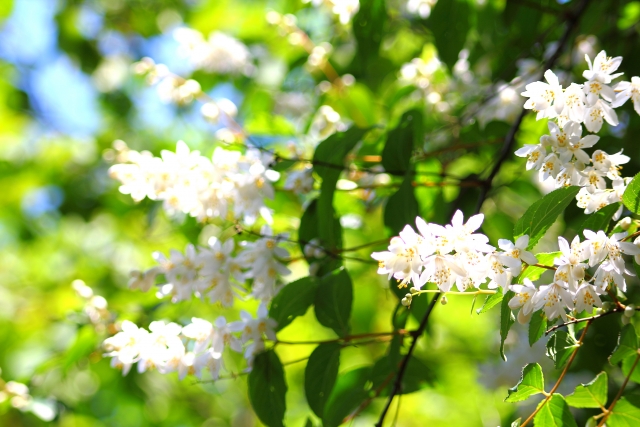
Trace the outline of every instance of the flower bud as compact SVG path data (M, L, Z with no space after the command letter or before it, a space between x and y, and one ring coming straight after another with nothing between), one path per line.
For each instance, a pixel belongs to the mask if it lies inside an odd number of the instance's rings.
M406 298L408 297L404 297L401 301L401 304L406 307L409 307L412 301L413 300Z
M607 312L611 310L613 306L613 304L612 303L607 301L603 303L602 308L603 312Z
M597 420L595 418L591 417L591 419L590 417L585 425L585 427L597 427Z
M419 289L415 287L411 287L410 290L411 294L414 294L419 292Z
M623 230L625 231L628 230L632 222L632 221L630 217L625 217L618 222L617 226L618 226Z
M442 296L441 300L440 301L442 305L446 305L448 302L448 298L447 300L446 296Z
M628 317L629 318L633 317L635 313L635 306L632 304L630 304L626 306L624 312L624 316Z
M631 319L629 318L631 317L623 316L621 318L621 322L624 326L625 325L629 324Z

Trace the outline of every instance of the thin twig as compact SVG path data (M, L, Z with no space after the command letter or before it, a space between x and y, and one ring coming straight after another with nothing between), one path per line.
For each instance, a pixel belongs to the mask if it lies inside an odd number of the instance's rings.
M531 415L522 423L520 427L525 427L535 416L539 411L553 396L553 395L560 385L573 362L578 352L582 345L588 329L592 321L589 321L586 325L578 341L577 345L559 377L555 384L551 390L546 396L544 400L539 404Z
M640 352L638 352L637 356L624 381L621 387L616 396L609 407L604 413L604 417L602 419L599 423L597 427L603 426L612 412L617 402L620 398L627 384L637 365L640 360Z
M402 360L393 386L386 404L382 412L378 421L375 425L377 427L382 427L384 419L389 409L396 394L398 394L402 386L402 380L406 371L410 358L416 346L418 339L422 334L426 328L431 313L441 294L437 293L433 298L418 328L413 336L413 339L407 353Z

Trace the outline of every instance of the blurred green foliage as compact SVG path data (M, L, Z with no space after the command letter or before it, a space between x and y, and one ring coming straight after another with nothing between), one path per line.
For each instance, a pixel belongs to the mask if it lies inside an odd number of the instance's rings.
M78 20L85 7L102 13L102 33L118 32L133 45L162 34L164 18L178 16L185 24L204 33L224 31L264 52L257 66L282 70L281 78L224 77L197 72L193 75L207 91L225 82L242 95L239 115L250 134L275 138L280 145L307 132L312 123L309 114L298 121L276 111L276 95L287 91L307 93L313 100L311 108L328 105L359 128L371 128L353 154L363 169L381 163L402 173L392 174L390 186L366 194L332 190L340 176L319 176L334 183L309 204L290 193L281 192L268 204L277 211L275 229L313 236L316 229L331 247L352 247L391 237L418 213L428 221L446 223L456 208L471 214L479 194L476 187L412 185L412 178L438 181L447 174L469 180L483 175L493 162L510 125L493 120L482 127L477 120L461 121L484 93L450 93L444 98L452 109L443 115L434 103L425 103L419 88L398 81L399 69L414 58L430 59L437 53L445 65L432 75L432 87L447 85L462 48L466 49L471 70L484 69L485 84L515 77L517 59L532 58L542 63L546 48L562 34L564 18L576 1L530 0L439 0L426 20L406 13L404 1L363 0L351 26L342 26L329 11L291 0L129 0L61 0L55 11L55 44L85 75L94 75L107 58L97 39L78 30ZM141 119L139 101L145 93L143 81L129 76L118 89L97 94L102 125L92 135L72 136L51 128L24 81L34 68L0 59L0 364L2 380L27 382L34 398L51 401L57 415L49 422L0 402L0 426L122 426L246 426L261 425L251 410L245 375L205 384L153 372L123 376L102 358L101 341L115 331L93 327L70 283L80 279L106 300L118 320L130 319L143 326L156 318L185 323L193 316L213 320L220 314L236 319L240 308L255 309L255 300L226 309L195 300L173 304L127 288L129 271L152 266L151 253L198 243L227 230L229 224L215 223L203 227L191 219L172 219L148 199L136 205L108 177L109 159L102 156L116 138L125 140L132 148L159 153L181 139L207 155L212 153L212 130L192 123L193 111L186 107L176 108L169 124L160 130ZM526 363L541 362L548 383L559 374L544 354L544 338L530 350L527 327L516 324L505 341L507 363L499 359L500 323L498 308L478 316L469 299L450 297L447 307L438 307L409 367L407 393L400 398L398 426L496 426L531 412L534 406L504 403L508 388L516 384ZM305 363L285 364L311 355L314 345L278 346L275 351L284 365L287 387L285 425L301 426L324 410L331 426L352 412L351 401L367 399L394 354L387 344L345 347L340 354L340 371L332 396L309 406L304 389ZM279 331L279 339L292 341L332 339L349 328L354 333L416 327L418 321L399 306L394 290L375 272L375 265L344 260L354 290L350 325L317 322L311 309ZM624 57L622 69L628 76L639 74L640 3L635 1L595 2L591 2L557 68L577 79L586 66L576 48L590 36L611 55ZM513 225L542 194L520 160L509 159L503 166L482 209L486 217L483 231L493 241L512 237ZM315 43L330 42L335 48L330 61L340 75L353 74L355 85L319 92L314 88L325 76L304 68L308 53L291 44L264 20L267 10L296 14L299 25ZM593 380L615 347L619 325L612 315L592 326L594 338L585 344L562 391L568 395L578 383ZM640 170L640 119L626 106L618 130L605 127L600 144L613 153L623 148L632 161L624 167L627 174ZM556 235L574 236L588 218L571 202L536 247L536 252L555 250ZM536 143L547 127L528 114L517 137L517 145ZM351 425L370 425L376 421L386 399L376 397ZM340 163L365 132L354 127L357 137L337 149L324 142ZM0 1L0 19L8 20L16 3L28 0ZM242 356L230 356L225 361L228 373L240 373ZM307 275L307 263L292 263L290 281ZM339 217L358 216L363 224L356 228L340 226ZM352 253L363 260L385 244ZM426 310L425 298L414 302L410 314ZM313 210L331 205L336 215L322 215ZM577 414L582 426L592 411L588 409ZM361 391L359 396L345 396L356 384ZM143 49L134 50L129 60L137 60ZM290 244L292 254L301 254L300 248ZM637 295L630 284L629 299Z

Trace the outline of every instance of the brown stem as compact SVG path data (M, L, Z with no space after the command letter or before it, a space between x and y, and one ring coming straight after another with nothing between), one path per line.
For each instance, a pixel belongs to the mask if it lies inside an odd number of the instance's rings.
M585 327L578 341L578 345L573 352L570 358L564 368L555 384L551 390L546 396L544 400L539 404L531 415L522 423L520 427L525 427L528 423L532 421L535 416L544 405L551 399L553 395L560 385L573 362L578 352L582 345L588 329L592 321L589 321Z
M640 353L639 351L634 362L621 387L616 396L612 402L609 408L604 412L604 416L599 423L597 427L603 426L606 421L613 410L617 402L620 398L631 376L637 365L640 360Z

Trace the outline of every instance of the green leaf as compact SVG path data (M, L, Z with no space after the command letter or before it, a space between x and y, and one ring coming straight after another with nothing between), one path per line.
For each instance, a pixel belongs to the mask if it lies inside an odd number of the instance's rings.
M556 330L550 337L547 343L547 356L551 358L554 361L556 369L561 368L567 362L571 355L578 346L578 344L574 336L563 330Z
M529 323L529 327L528 336L530 346L533 346L544 334L547 328L547 318L543 310L539 310L533 313Z
M285 399L287 390L287 385L285 379L283 366L275 352L271 350L257 355L254 360L253 367L249 375L248 382L248 387L250 402L258 418L268 427L273 427L284 426L283 421L286 408L286 403Z
M514 387L508 390L508 395L505 399L506 402L516 402L525 400L531 396L537 394L544 392L544 379L542 370L539 364L535 363L529 363L523 369L521 379Z
M477 314L481 314L487 312L492 308L497 305L503 300L504 296L503 291L502 293L502 288L499 287L494 294L487 297L482 307L476 310Z
M98 343L96 329L91 325L84 325L77 332L76 338L74 342L67 350L64 354L64 360L62 364L62 368L65 373L79 361L87 356L95 350Z
M346 131L333 134L319 144L316 149L313 157L314 169L322 179L320 196L317 201L317 234L324 246L329 250L339 249L339 225L336 225L335 211L333 205L333 198L337 182L344 168L346 156L364 136L366 130L354 127Z
M406 394L421 390L433 382L434 376L430 368L424 363L418 359L412 356L409 360L401 385L401 388L398 394ZM399 366L400 360L395 361L389 356L384 356L374 363L371 376L372 389L377 391L380 388L379 396L388 396L394 383Z
M501 311L500 334L501 338L500 347L500 354L503 360L507 360L504 350L504 343L508 335L509 330L515 321L515 318L511 310L508 305L509 301L516 295L513 291L508 291L504 296L501 303Z
M378 58L378 55L383 33L382 30L387 17L386 4L385 0L361 0L359 10L353 18L353 33L358 45L357 54L362 61L367 62Z
M595 212L589 215L580 228L582 230L588 229L596 232L599 230L603 230L607 234L611 220L613 216L620 206L619 203L615 203L606 206Z
M608 379L606 372L602 372L597 375L595 379L589 383L577 386L574 392L566 397L566 402L571 406L579 408L600 408L605 406L607 401Z
M397 235L407 224L412 225L419 214L419 207L418 202L415 196L414 188L412 184L413 179L411 173L407 175L396 193L389 197L386 203L384 213L384 224L389 228L392 235Z
M403 175L409 170L410 162L414 147L422 138L422 113L418 110L410 110L403 114L397 127L392 130L388 133L386 142L382 152L382 165L388 173Z
M352 413L368 396L368 391L366 386L371 374L371 368L366 367L356 369L340 374L332 392L326 405L323 418L323 427L335 427L340 425L345 417Z
M304 315L309 307L314 303L318 285L318 279L315 277L305 277L288 284L281 289L273 300L269 312L269 316L278 322L276 331L279 331L292 322L296 317Z
M328 274L321 279L316 293L315 302L315 311L318 321L324 326L331 328L340 336L344 336L348 334L350 329L349 322L351 313L353 294L353 285L350 277L345 268L341 268Z
M637 427L640 423L640 396L628 396L626 397L621 397L617 402L610 416L607 418L607 427Z
M446 65L447 64L451 70L458 59L459 53L463 48L465 44L467 36L471 26L471 16L474 11L466 0L448 0L446 1L438 1L432 10L429 18L427 22L427 26L432 32L435 38L434 42L438 51L438 55Z
M575 420L569 409L569 408L562 395L555 393L550 400L541 402L542 407L541 408L534 418L534 425L537 427L577 427Z
M631 324L627 324L622 329L619 336L618 344L611 356L610 356L609 360L612 365L615 365L629 356L637 354L638 349L638 338L634 326Z
M528 249L533 248L540 239L553 224L557 218L567 207L573 200L581 187L571 186L557 189L546 195L529 207L525 213L516 223L514 227L514 240L523 235L529 235L530 239Z
M304 382L306 399L313 412L318 416L322 418L325 406L337 379L340 360L341 345L338 343L324 343L317 346L309 358L305 371L305 378Z
M516 282L520 284L524 283L524 279L527 278L532 281L538 280L542 274L550 270L540 267L538 267L531 265L526 266L518 277ZM548 266L554 266L554 259L562 256L562 252L558 251L557 252L543 253L536 254L536 258L538 259L538 264Z
M636 214L640 214L640 174L637 174L628 185L622 197L622 201L627 208L632 212Z
M304 254L304 249L307 243L314 239L318 239L321 245L329 246L320 239L319 228L318 200L314 199L307 207L301 218L298 234L299 243L301 252ZM329 256L321 259L310 258L304 257L309 263L316 262L320 262L320 267L317 274L321 276L330 272L340 267L341 263L340 259ZM341 226L338 218L334 216L333 236L332 240L338 248L342 247L342 237Z
M639 355L635 354L624 358L621 366L622 372L625 376L629 376L631 381L635 382L640 384L640 369L634 368L631 373L631 369L635 363L638 356Z

